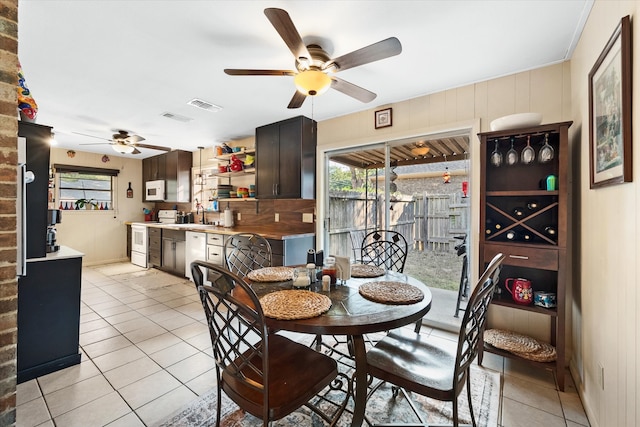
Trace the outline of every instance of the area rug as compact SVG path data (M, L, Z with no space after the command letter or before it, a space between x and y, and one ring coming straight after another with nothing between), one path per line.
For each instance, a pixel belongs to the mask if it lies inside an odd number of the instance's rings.
M500 395L500 373L473 365L471 373L472 395L474 412L478 427L497 427ZM367 403L366 417L376 423L405 422L417 422L416 418L402 394L393 398L390 385L384 384ZM155 427L197 427L214 426L216 419L216 390L214 389L175 413L160 423ZM412 398L425 420L431 424L452 424L452 403L442 402L412 393ZM223 394L222 399L222 418L221 427L262 427L262 421L238 408L238 406ZM288 427L299 426L320 427L326 425L323 420L304 406L287 417L272 423L272 427ZM465 389L459 395L459 414L461 423L471 423ZM351 414L345 411L336 426L349 426L351 422ZM352 400L347 407L352 407Z

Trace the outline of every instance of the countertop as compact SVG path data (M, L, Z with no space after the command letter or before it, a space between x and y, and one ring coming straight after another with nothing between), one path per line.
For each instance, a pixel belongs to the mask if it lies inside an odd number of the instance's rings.
M71 258L83 257L85 253L82 253L76 250L66 246L60 246L59 250L55 252L47 253L45 257L40 258L36 258L26 259L27 263L32 262L48 261L64 259Z
M269 239L282 240L293 239L303 237L315 236L315 232L301 231L297 231L294 229L281 230L273 226L243 226L225 227L212 225L192 224L165 224L154 222L127 222L126 225L143 225L148 227L200 232L231 235L241 233L255 233Z

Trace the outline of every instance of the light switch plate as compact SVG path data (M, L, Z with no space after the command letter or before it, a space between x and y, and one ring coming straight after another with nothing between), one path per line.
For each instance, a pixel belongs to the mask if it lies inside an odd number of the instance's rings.
M275 213L275 222L279 222L279 213Z
M313 223L313 214L311 213L303 213L302 216L302 222L305 223Z

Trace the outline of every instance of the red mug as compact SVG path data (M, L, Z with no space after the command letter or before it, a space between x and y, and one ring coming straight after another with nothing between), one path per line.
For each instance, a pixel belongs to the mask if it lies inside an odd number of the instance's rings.
M505 286L512 296L513 299L516 303L524 305L528 305L532 304L533 300L533 291L531 281L527 279L519 278L516 279L512 278L507 278L505 281ZM509 285L514 284L511 286Z

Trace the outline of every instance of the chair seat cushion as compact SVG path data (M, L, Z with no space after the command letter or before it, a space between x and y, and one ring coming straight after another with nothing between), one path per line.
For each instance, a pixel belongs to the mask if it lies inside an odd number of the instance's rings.
M282 418L303 405L327 386L337 375L337 364L335 360L310 348L279 335L275 334L269 337L270 352L269 363L269 392L270 420L276 420ZM263 395L261 391L250 386L228 370L223 370L222 375L223 383L222 387L226 394L241 407L258 418L263 418ZM243 374L255 381L261 383L262 379L257 378L254 372L248 369L244 369ZM257 366L261 366L263 361L257 356L252 356L251 363Z
M368 372L373 376L419 394L442 400L450 400L455 397L453 376L457 347L457 343L446 339L417 333L407 330L399 329L391 332L376 344L367 354Z

